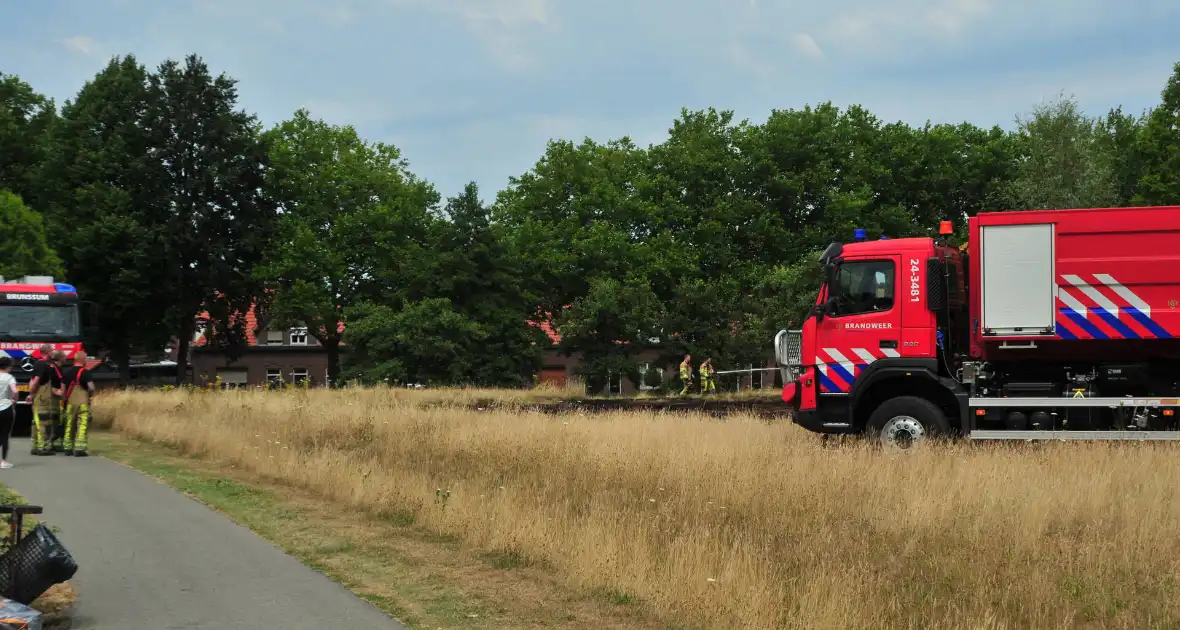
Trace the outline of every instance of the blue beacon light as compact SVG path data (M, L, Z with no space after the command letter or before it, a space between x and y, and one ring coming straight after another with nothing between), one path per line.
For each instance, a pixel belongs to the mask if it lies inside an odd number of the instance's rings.
M866 237L866 233L865 229L861 228L856 228L854 234L854 239L857 241L863 241Z
M74 286L69 284L63 283L56 283L54 286L56 291L59 293L76 293L76 290Z

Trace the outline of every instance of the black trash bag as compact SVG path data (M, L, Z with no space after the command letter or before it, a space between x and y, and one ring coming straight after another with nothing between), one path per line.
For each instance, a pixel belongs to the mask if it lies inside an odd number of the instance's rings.
M55 585L69 580L77 572L77 564L67 550L47 527L38 523L31 532L0 557L0 595L19 603L27 605Z

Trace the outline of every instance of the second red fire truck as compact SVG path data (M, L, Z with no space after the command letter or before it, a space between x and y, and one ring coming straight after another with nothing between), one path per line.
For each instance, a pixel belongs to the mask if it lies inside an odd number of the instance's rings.
M865 239L861 229L854 243L830 245L821 257L825 278L811 314L799 330L780 332L775 342L778 359L788 372L782 395L798 424L817 433L867 433L888 446L907 447L932 436L958 436L974 439L1180 439L1176 415L1180 404L1180 206L983 213L969 219L967 242L960 247L948 242L952 226L944 221L938 238Z

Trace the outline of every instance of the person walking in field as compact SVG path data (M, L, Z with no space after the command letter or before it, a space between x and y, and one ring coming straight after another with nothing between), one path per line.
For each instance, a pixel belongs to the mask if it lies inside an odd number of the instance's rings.
M700 372L702 394L716 393L715 372L711 363L711 357L707 357L701 365Z
M57 426L61 418L61 400L59 391L62 385L59 363L63 355L60 351L54 351L51 345L45 344L40 347L39 359L34 366L33 378L30 384L27 402L31 405L33 418L32 455L54 455L53 447L55 439L59 439L61 434Z
M687 394L692 382L692 377L691 354L686 354L680 366L680 377L683 387L679 395L683 396Z
M66 367L62 370L63 392L63 399L65 403L65 415L64 448L67 455L82 457L88 456L87 433L91 398L95 392L95 387L89 371L86 368L87 356L84 351L79 351L71 358L66 358Z
M13 466L7 459L11 434L16 418L16 409L15 405L19 398L17 384L15 379L10 372L13 364L11 357L3 356L0 360L0 469L7 469Z

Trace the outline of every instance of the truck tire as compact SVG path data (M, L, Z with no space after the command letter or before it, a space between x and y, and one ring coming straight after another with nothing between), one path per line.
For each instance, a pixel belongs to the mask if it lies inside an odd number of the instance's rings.
M928 400L913 396L900 396L888 400L880 405L871 415L867 425L867 429L870 439L888 449L903 451L918 447L928 440L940 438L949 434L949 422L944 412L935 404Z

